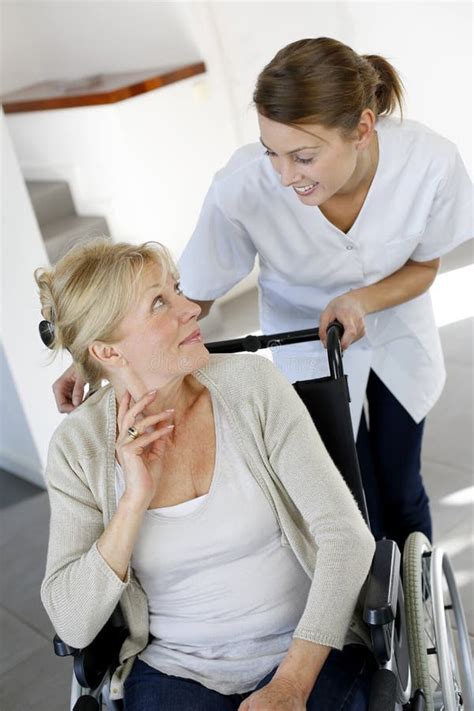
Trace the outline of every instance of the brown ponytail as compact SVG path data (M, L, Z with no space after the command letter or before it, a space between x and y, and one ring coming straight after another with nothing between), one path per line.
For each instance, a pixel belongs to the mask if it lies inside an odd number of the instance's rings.
M376 115L389 115L395 111L398 105L401 115L403 112L403 86L400 78L397 72L391 64L383 57L376 55L363 55L362 59L366 60L376 72L378 76L378 81L375 89Z
M314 39L305 39L294 42L281 49L259 75L253 97L258 112L274 121L292 124L318 123L328 128L338 127L345 132L351 132L357 125L363 110L369 108L378 116L391 114L398 106L402 114L403 87L398 73L387 60L376 55L361 56L349 47L334 39L322 37Z

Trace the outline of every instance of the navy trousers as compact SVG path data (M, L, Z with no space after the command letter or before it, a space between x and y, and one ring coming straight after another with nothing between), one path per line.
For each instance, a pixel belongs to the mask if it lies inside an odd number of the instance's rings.
M206 687L195 681L165 674L136 659L131 672L125 683L124 705L126 711L237 711L242 701L252 693L223 695ZM307 711L367 711L371 680L376 668L376 664L371 652L361 645L347 645L342 651L332 650L307 701ZM274 668L255 688L260 689L268 684L276 671Z
M421 475L421 448L424 420L418 425L372 370L369 376L367 391L369 425L363 413L357 438L357 449L372 532L377 541L384 537L396 541L401 551L408 535L414 531L421 531L431 540L432 528L428 497L425 491Z

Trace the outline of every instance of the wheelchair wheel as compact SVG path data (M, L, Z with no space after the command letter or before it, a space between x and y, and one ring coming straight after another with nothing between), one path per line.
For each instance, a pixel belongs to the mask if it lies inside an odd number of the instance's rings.
M461 602L448 557L440 548L434 548L423 534L416 532L409 536L404 549L403 563L407 632L414 690L420 689L424 692L427 711L473 711L472 666L468 633Z

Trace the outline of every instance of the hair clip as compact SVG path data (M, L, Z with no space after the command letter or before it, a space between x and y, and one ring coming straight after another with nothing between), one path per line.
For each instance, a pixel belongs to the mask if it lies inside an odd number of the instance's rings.
M41 339L45 346L52 349L52 345L54 341L55 334L54 329L54 324L50 321L46 320L42 320L39 324L39 331Z

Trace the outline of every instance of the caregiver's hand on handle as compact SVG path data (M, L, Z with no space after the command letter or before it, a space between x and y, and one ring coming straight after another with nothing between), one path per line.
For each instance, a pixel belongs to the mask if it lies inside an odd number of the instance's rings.
M326 307L320 317L319 332L320 339L324 346L327 347L327 329L330 323L337 320L344 327L344 331L341 341L341 346L343 350L347 349L350 344L365 336L365 324L364 319L366 312L360 299L352 292L348 292L333 299Z

